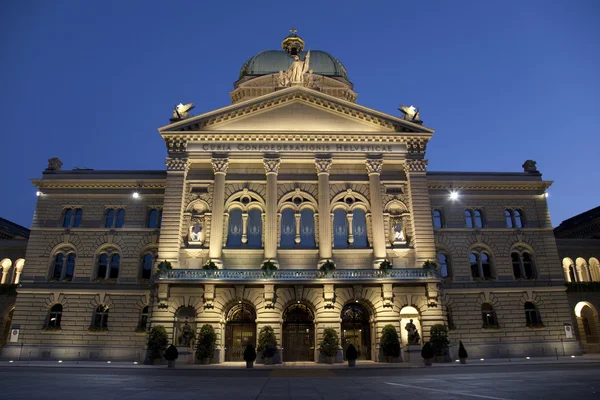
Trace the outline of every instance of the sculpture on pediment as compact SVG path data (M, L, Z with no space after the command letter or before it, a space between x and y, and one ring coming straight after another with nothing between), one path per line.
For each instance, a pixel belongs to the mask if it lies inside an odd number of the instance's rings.
M190 117L190 111L194 108L194 104L192 103L185 104L180 103L180 104L174 107L173 113L171 119L174 120L178 120L185 119Z
M279 73L277 77L277 83L279 87L283 87L288 86L289 82L289 78L288 77L284 72L285 71L279 71Z
M522 167L526 173L536 173L540 172L537 170L536 163L537 165L536 161L532 160L526 160L522 166Z
M201 245L204 241L205 236L202 218L192 218L189 229L189 233L188 238L189 243L197 244Z
M310 88L314 86L315 82L315 79L313 74L313 70L311 68L306 75L304 85L305 83L305 86Z
M294 60L290 66L285 72L281 71L279 72L278 81L278 86L289 86L289 84L302 84L304 81L304 75L308 72L310 63L310 52L309 50L304 60L300 60L299 56L297 55L294 56Z
M63 164L61 160L58 158L55 157L48 160L48 165L47 170L52 171L57 171L61 169Z

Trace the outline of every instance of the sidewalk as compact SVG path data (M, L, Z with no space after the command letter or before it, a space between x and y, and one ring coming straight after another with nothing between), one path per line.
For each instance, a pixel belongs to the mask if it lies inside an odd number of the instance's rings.
M582 356L552 357L511 358L481 359L469 359L467 364L463 365L458 362L446 363L434 363L431 368L458 368L507 365L544 364L571 364L600 363L600 354L587 354ZM1 360L0 367L37 367L60 368L113 368L166 369L167 365L144 365L136 362L86 361L11 361ZM312 362L291 362L275 365L265 365L255 364L253 369L268 370L293 369L343 369L348 368L347 363L329 364L320 364ZM381 363L370 361L357 361L355 369L386 369L425 368L422 362L386 363ZM237 370L246 369L245 362L225 362L227 363L206 365L176 363L176 369L222 370L232 369Z

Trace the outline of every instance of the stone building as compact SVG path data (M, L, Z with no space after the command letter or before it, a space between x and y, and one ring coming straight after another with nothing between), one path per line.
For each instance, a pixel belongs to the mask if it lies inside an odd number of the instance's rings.
M554 229L559 255L562 263L569 301L576 334L583 347L585 352L600 352L600 321L598 313L600 307L600 206L565 220Z
M274 327L283 361L319 361L318 345L325 327L337 330L343 348L353 342L361 359L381 361L380 334L386 324L396 327L406 348L411 320L420 334L419 345L428 340L433 324L449 325L452 345L462 339L472 357L551 354L562 345L569 354L580 352L577 341L565 337L564 324L572 321L545 196L551 182L544 181L531 160L524 164L525 172L503 173L428 172L425 151L434 131L424 126L417 108L401 106L402 116L390 115L356 104L357 95L344 64L325 51L304 52L304 41L293 32L282 42L282 50L264 51L246 60L231 93L232 105L192 117L191 104L177 106L169 124L158 129L167 147L166 171L63 171L59 160L53 159L41 178L33 181L40 192L13 323L21 327L19 342L5 347L4 357L107 359L143 359L146 330L152 325L165 325L171 341L183 347L193 346L186 332L198 332L202 324L211 324L218 334L216 362L240 360L244 343L255 343L258 331L265 326ZM168 261L174 269L152 276L159 262ZM260 270L266 260L279 268L271 273ZM337 269L325 273L318 268L333 261ZM439 265L435 272L423 267L435 259ZM385 271L379 268L387 260L394 268ZM202 269L211 261L219 270Z

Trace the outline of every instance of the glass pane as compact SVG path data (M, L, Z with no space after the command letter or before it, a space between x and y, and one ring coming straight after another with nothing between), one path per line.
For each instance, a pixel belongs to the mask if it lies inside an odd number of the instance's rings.
M514 212L515 224L517 228L521 228L523 227L522 220L521 212L519 210L515 210Z
M301 214L300 224L301 230L301 238L300 247L305 248L315 248L316 246L315 238L314 219L314 212L310 209L303 209L300 214Z
M242 243L242 232L243 228L242 223L242 211L239 209L232 209L229 213L229 224L227 240L226 247L240 247Z
M519 278L521 275L520 262L520 258L518 253L512 253L511 256L513 272L513 274L515 278Z
M142 267L142 278L145 279L150 279L152 272L153 257L152 254L147 254L143 256Z
M472 253L469 256L471 270L471 274L473 278L475 278L479 277L479 271L478 258L476 254Z
M106 214L105 227L106 228L112 228L114 221L114 213L115 213L113 209L109 209Z
M99 256L98 262L97 277L100 278L105 278L106 276L107 269L108 263L108 256L105 254L103 254Z
M110 274L109 278L112 279L117 279L118 277L119 270L120 264L120 257L118 254L114 254L111 258L110 267Z
M162 219L163 213L161 208L158 212L159 213L158 218L158 228L160 228L162 224Z
M148 217L148 223L147 227L150 228L155 228L157 227L158 219L158 211L155 209L154 209L150 211Z
M449 275L448 268L448 260L446 255L442 253L438 253L437 257L440 268L440 273L442 277L446 277Z
M63 227L70 227L72 216L72 211L71 209L67 209L65 212L63 222Z
M523 260L523 264L525 272L525 275L527 279L533 279L534 277L534 268L531 256L529 253L523 253L522 256Z
M348 248L348 228L346 216L346 211L342 209L338 209L334 211L334 218L333 225L334 233L334 248L338 249L341 248Z
M65 277L66 278L72 278L74 274L74 270L76 258L76 254L72 253L68 255L67 262Z
M473 222L472 215L470 210L465 210L464 214L465 216L465 223L467 228L473 228Z
M253 209L248 212L248 248L262 248L262 214L261 210L257 209Z
M506 227L509 228L513 228L512 217L511 218L511 213L509 210L505 210L505 217Z
M434 210L433 215L433 220L434 228L438 229L442 227L441 213L437 210Z
M353 212L353 217L352 224L354 240L353 247L356 248L367 248L368 246L367 236L366 221L365 212L360 209L355 209Z
M125 210L123 209L119 209L117 215L116 228L121 228L124 226L125 220Z
M281 222L280 232L281 230L280 247L283 248L293 248L295 245L296 225L295 220L295 214L293 210L289 209L286 209L282 211Z
M82 219L82 209L77 209L75 213L73 227L79 227Z
M60 279L62 272L62 268L64 259L64 255L62 253L58 254L57 254L55 258L53 274L53 278Z
M475 210L474 212L475 218L475 227L478 228L482 228L482 214L479 210Z

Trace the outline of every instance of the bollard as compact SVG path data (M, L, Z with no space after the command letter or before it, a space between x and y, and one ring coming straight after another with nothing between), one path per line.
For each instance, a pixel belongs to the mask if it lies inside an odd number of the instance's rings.
M508 354L509 362L511 362L510 351L510 349L507 350Z
M79 362L80 356L80 352L78 352L78 356L76 364L80 363Z
M558 359L558 357L557 348L553 349L555 350L555 354L557 361Z
M28 354L28 363L27 361L28 365L30 363L31 351L31 349Z

